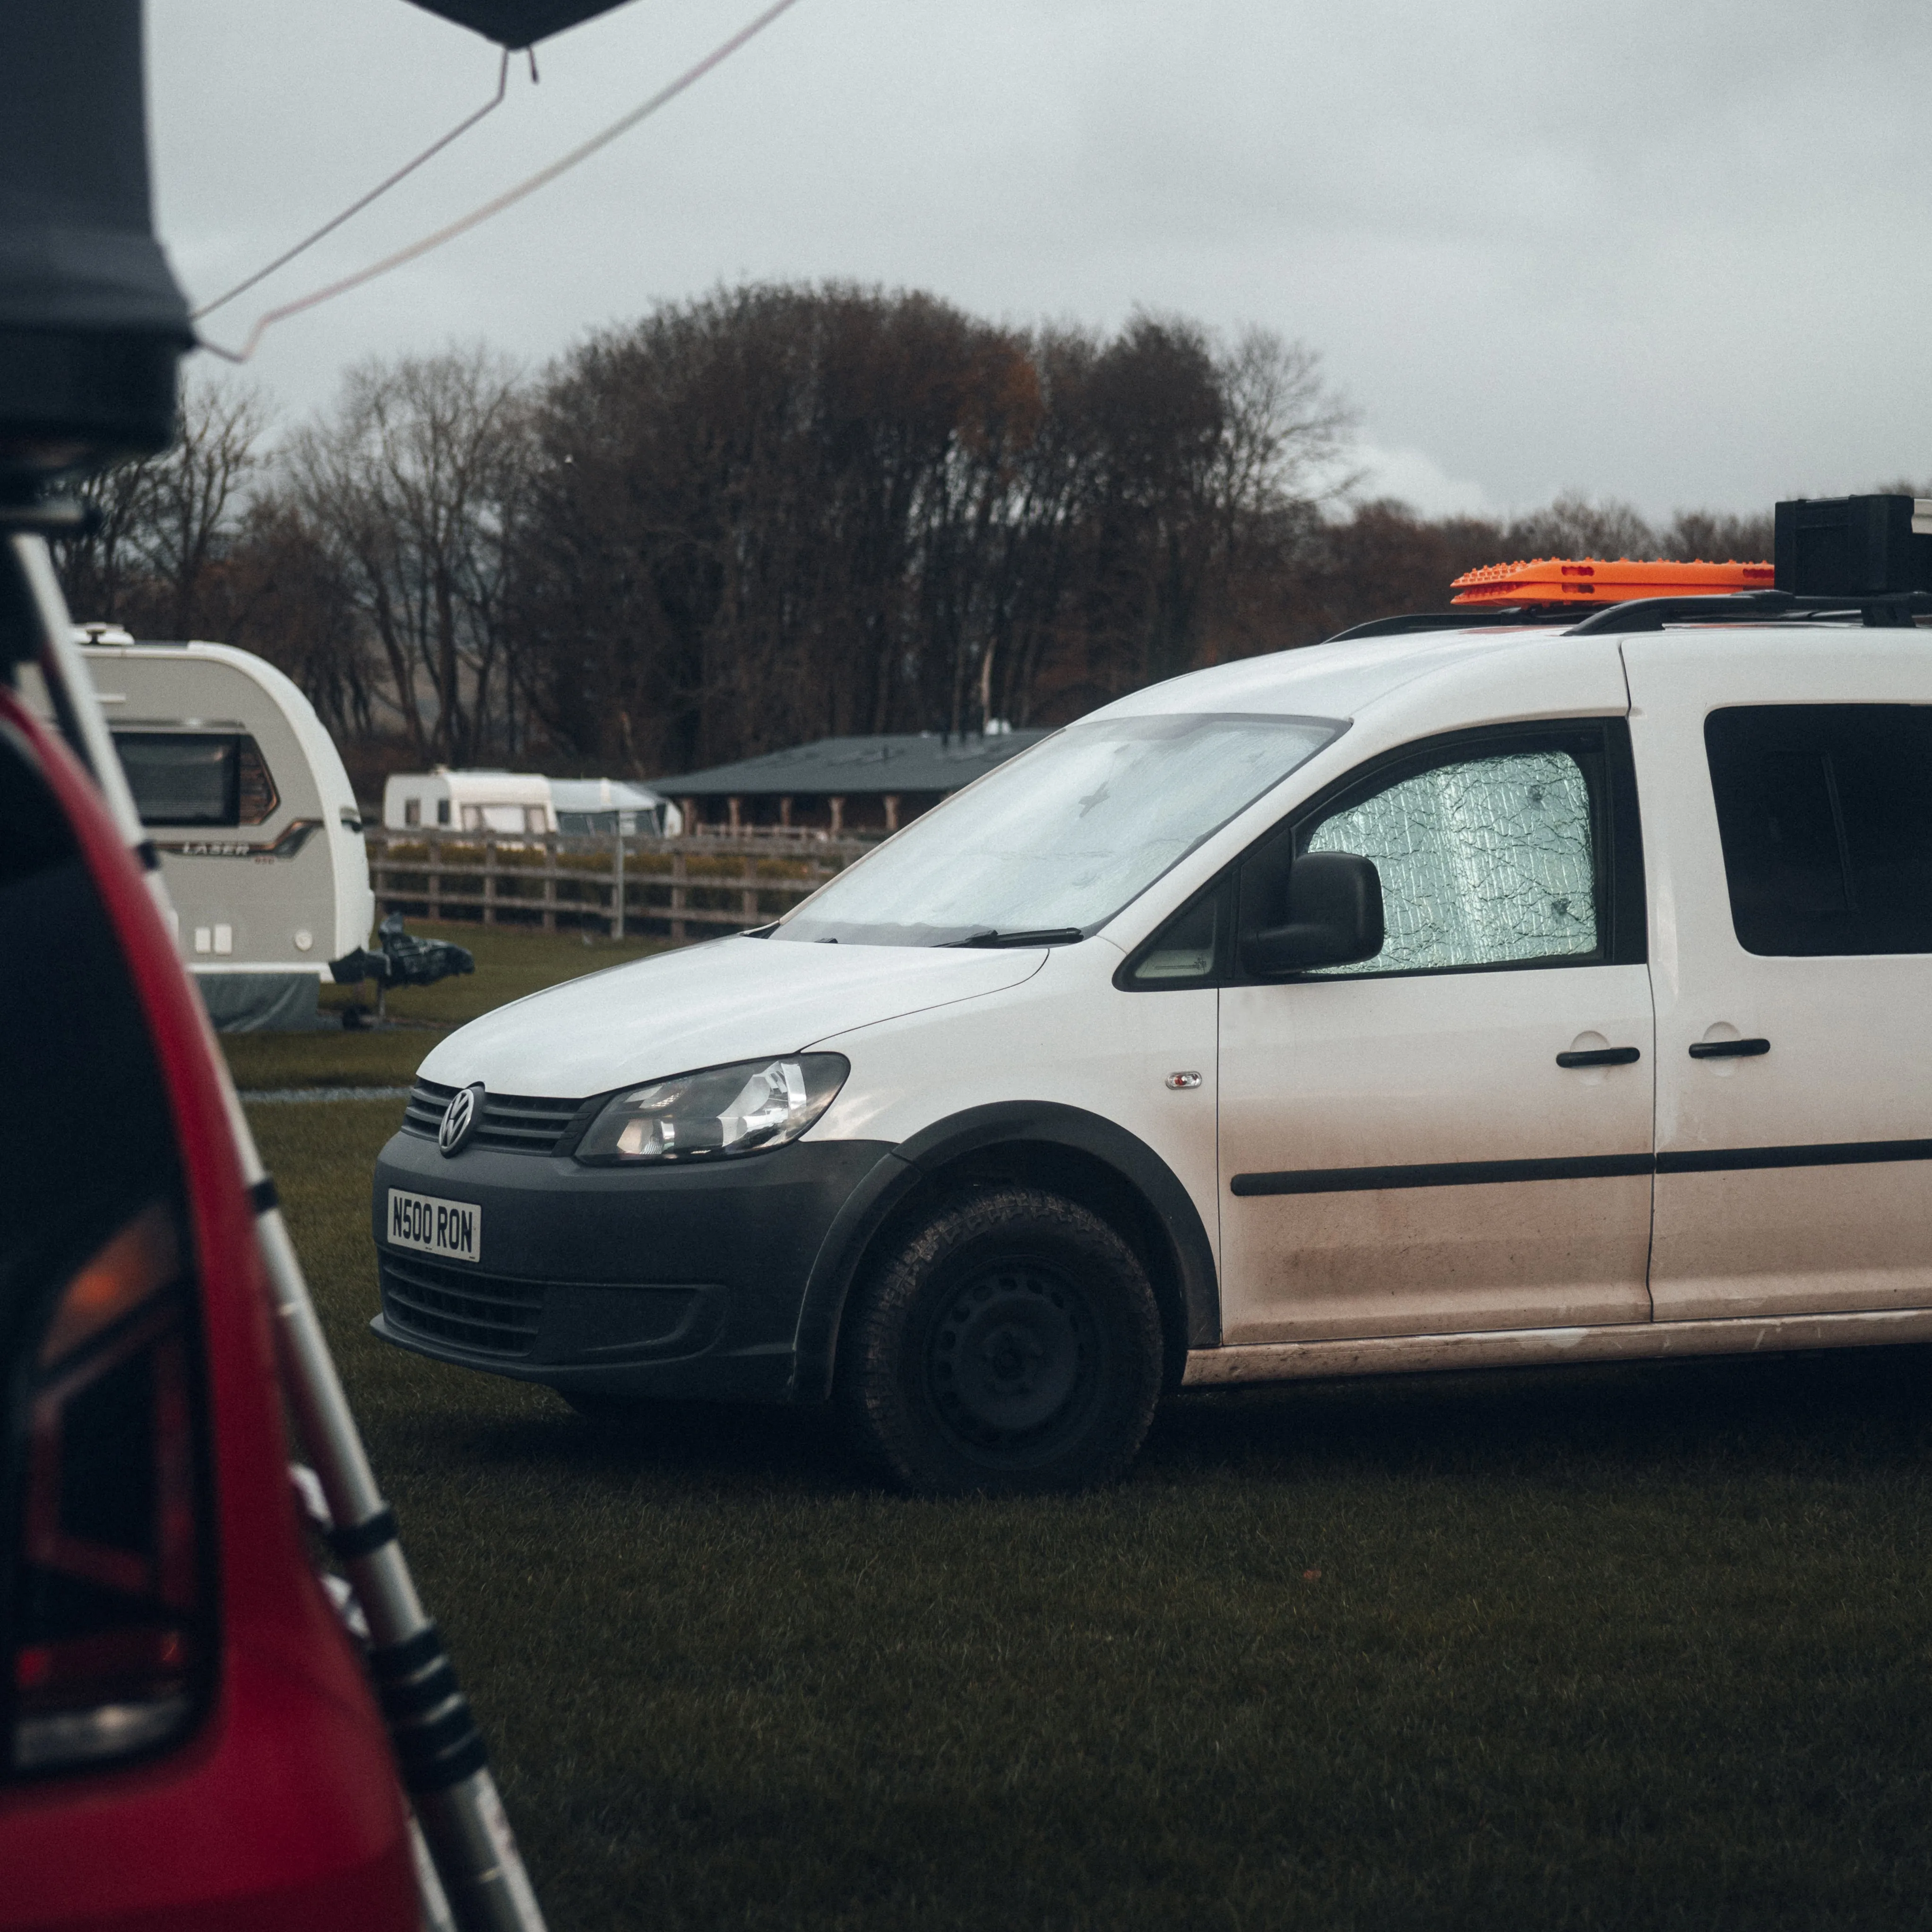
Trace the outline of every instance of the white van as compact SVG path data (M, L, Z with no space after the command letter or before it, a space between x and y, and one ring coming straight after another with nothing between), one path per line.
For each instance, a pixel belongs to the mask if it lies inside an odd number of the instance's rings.
M1750 1352L1932 1338L1932 646L1921 632L1762 616L1744 598L1694 618L1643 604L1430 629L1412 622L1186 676L1118 701L1040 743L914 822L772 926L586 977L490 1014L436 1046L374 1178L384 1336L445 1360L549 1384L587 1410L680 1394L838 1404L860 1447L898 1484L930 1491L1072 1486L1124 1468L1162 1390L1308 1376Z
M375 914L358 808L339 752L307 698L285 674L255 654L213 642L142 644L107 626L89 625L76 634L144 824L150 827L178 923L178 940L217 1027L226 1030L299 1028L316 1022L318 988L331 964L366 941Z

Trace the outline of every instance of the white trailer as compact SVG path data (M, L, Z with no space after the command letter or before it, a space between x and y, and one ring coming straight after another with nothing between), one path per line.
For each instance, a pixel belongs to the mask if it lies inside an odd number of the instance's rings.
M80 640L144 824L149 827L176 912L178 942L218 1028L227 1031L296 1028L316 1022L317 990L332 962L366 943L375 914L358 807L338 751L306 698L289 678L260 656L217 643L143 644L105 626L84 626Z
M393 774L385 782L383 826L389 830L444 829L490 835L502 838L542 836L558 830L550 800L550 781L540 775L488 770L454 770L439 766L428 773Z
M676 836L683 828L680 808L648 786L611 778L556 779L540 775L491 770L454 770L438 766L426 773L394 773L386 781L382 824L389 830L440 830L487 835L503 842L554 832L566 836Z
M551 805L560 832L568 836L677 836L683 830L681 810L652 789L632 782L598 778L549 780Z

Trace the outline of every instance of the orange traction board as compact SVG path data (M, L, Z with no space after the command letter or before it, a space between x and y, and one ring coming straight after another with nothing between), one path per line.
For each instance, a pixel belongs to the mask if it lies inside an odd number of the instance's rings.
M1775 572L1771 563L1720 562L1550 559L1483 566L1456 578L1451 586L1455 604L1606 602L1641 598L1720 595L1774 586Z

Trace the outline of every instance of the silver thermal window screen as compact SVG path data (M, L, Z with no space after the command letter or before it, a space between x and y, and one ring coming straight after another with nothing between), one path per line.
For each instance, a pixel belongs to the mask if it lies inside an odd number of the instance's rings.
M1310 842L1310 850L1349 852L1372 860L1382 876L1386 942L1373 961L1336 970L1352 974L1451 968L1592 952L1598 946L1588 789L1576 760L1559 751L1504 754L1436 768L1406 780L1323 823Z

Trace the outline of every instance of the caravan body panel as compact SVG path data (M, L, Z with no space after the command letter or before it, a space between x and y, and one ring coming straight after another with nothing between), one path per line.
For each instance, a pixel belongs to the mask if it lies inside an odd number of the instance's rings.
M314 1010L315 989L333 961L365 943L375 915L358 810L338 751L306 698L282 672L254 654L216 644L118 645L89 642L83 651L140 809L157 848L178 920L180 947L219 1025L245 1028L296 1021Z

